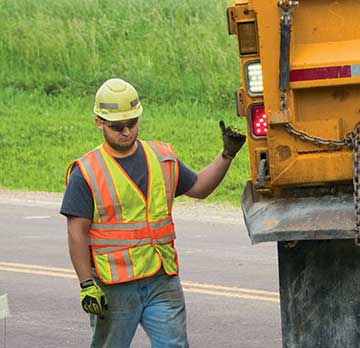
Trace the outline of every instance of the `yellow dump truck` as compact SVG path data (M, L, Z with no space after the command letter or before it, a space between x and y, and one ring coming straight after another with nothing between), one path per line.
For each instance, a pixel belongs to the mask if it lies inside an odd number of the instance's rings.
M358 328L360 324L360 238L360 182L360 1L346 0L337 1L325 0L236 0L227 8L228 30L238 41L238 51L241 68L241 86L236 93L238 116L246 118L251 175L241 199L245 222L252 242L278 241L280 289L283 333L283 347L290 348L300 347L347 348L360 346Z
M233 6L228 8L229 33L237 35L242 76L242 86L237 92L238 114L247 118L251 177L244 195L244 208L248 223L252 223L248 210L257 200L291 196L291 189L301 188L303 195L309 192L310 197L332 193L353 190L353 167L358 177L359 163L354 168L354 140L359 133L360 109L360 25L358 21L360 13L360 2L347 0L341 1L310 0L296 1L252 0L236 0ZM338 226L318 225L320 233L339 227L345 237L354 238L355 214L352 202L349 206L349 216L341 216ZM308 231L316 233L312 222ZM252 241L258 242L255 230ZM269 220L264 228L270 231ZM276 221L272 220L272 226L276 229ZM314 195L316 189L320 192Z

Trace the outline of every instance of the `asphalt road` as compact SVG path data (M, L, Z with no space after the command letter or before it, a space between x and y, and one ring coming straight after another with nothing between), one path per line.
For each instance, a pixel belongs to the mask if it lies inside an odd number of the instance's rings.
M177 203L175 207L174 217L177 228L177 247L180 257L181 277L186 297L190 346L194 348L281 348L280 310L278 292L277 260L276 245L272 243L251 246L239 209L194 203ZM81 311L78 300L79 286L67 254L65 218L58 214L60 195L11 193L0 190L0 293L7 292L9 301L10 316L0 322L0 348L53 348L88 347L90 331L87 315ZM138 348L151 347L143 331L139 328L131 347Z

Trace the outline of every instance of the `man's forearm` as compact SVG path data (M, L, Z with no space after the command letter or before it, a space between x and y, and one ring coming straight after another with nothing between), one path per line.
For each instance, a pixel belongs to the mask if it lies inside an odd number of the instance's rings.
M213 192L216 187L220 184L227 172L229 168L231 163L231 159L225 158L220 154L219 154L212 163L200 171L197 176L197 180L193 186L186 194L187 195L194 198L206 198L209 194Z
M90 263L90 255L88 243L88 230L91 222L90 220L74 217L69 217L68 220L68 240L69 252L71 260L80 282L87 279L92 278L92 273Z

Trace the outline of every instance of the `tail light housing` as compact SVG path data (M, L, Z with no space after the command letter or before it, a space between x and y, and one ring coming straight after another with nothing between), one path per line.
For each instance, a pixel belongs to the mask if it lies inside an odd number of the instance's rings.
M255 105L251 105L249 109L249 114L250 122L249 122L251 130L251 135L255 138L263 138L267 136L268 126L267 115L266 117L265 109L263 104L259 104Z

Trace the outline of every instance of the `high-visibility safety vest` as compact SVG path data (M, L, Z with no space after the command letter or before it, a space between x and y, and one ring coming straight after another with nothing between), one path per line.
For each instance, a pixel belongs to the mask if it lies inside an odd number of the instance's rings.
M174 245L175 231L171 212L179 175L178 163L171 145L159 142L139 141L137 146L142 146L144 151L148 170L148 189L146 198L138 187L112 155L101 145L74 162L69 167L67 173L67 182L74 165L78 165L85 179L91 190L94 202L94 213L88 235L97 274L103 283L110 284L125 282L148 277L156 273L162 265L167 275L176 275L178 271L177 253Z

